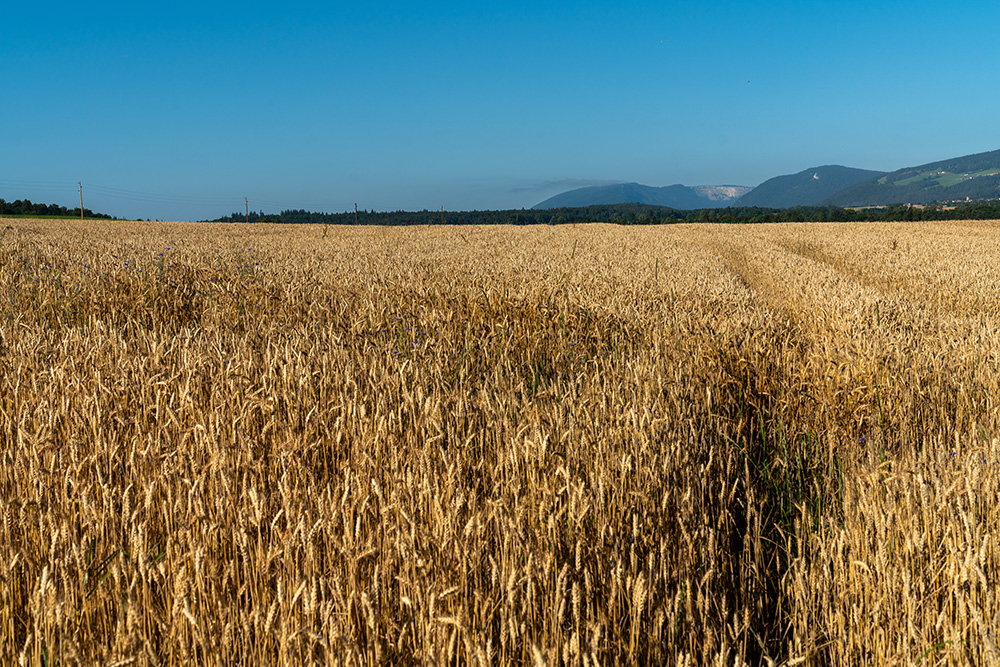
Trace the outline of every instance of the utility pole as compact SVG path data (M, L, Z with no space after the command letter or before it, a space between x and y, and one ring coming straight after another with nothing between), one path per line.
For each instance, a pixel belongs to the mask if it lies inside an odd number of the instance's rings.
M359 204L355 203L355 224L357 227L358 223L358 205Z
M78 181L79 188L80 200L81 220L85 219L84 218L83 208L82 185L82 181Z
M248 208L248 199L245 195L246 218L246 223L250 222L249 221Z

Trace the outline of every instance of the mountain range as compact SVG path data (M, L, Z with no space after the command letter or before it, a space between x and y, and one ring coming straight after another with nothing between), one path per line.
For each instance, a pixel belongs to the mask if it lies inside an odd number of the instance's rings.
M685 186L680 184L663 187L654 187L633 183L586 187L562 193L537 204L532 208L541 209L627 203L640 203L684 209L735 207L787 208L797 206L884 206L907 203L914 204L1000 198L1000 149L901 169L890 173L833 165L814 167L795 174L776 176L755 187L741 186Z

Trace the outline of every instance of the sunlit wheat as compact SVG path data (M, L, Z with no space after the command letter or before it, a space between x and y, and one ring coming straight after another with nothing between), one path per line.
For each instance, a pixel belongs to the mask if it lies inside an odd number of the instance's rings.
M357 228L9 220L0 255L0 663L34 665L431 664L995 664L997 659L1000 414L1000 224L991 222L768 226Z

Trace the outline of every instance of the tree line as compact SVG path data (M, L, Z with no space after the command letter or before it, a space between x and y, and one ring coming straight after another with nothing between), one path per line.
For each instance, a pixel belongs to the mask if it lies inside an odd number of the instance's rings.
M970 202L957 205L920 205L898 204L884 207L844 208L833 206L800 206L782 209L754 207L735 207L689 210L634 203L546 209L523 209L480 211L405 211L383 212L363 210L340 213L318 213L298 209L284 210L276 214L236 212L210 222L268 222L290 224L379 225L399 226L414 225L489 225L498 224L531 225L543 224L552 225L597 222L627 225L647 225L704 222L728 224L750 224L792 222L869 222L980 219L1000 219L1000 200ZM10 202L0 199L0 215L25 216L80 217L80 209L20 200ZM111 216L83 208L83 216L89 218L116 219Z
M1000 200L960 204L956 206L899 204L883 207L857 208L842 208L834 206L801 206L783 209L752 207L735 207L688 210L642 204L619 204L547 209L522 209L487 211L405 211L383 212L362 210L339 213L318 213L301 210L285 210L275 214L237 212L211 222L268 222L292 224L374 225L404 226L409 225L468 225L501 224L526 225L547 224L551 225L596 222L629 225L667 224L704 222L730 224L750 224L792 222L868 222L979 219L1000 219Z
M62 217L72 217L77 218L81 217L81 211L79 207L72 209L53 204L34 203L26 199L7 202L0 197L0 215L15 216L39 216ZM83 208L83 218L113 219L111 216L94 212L87 208Z

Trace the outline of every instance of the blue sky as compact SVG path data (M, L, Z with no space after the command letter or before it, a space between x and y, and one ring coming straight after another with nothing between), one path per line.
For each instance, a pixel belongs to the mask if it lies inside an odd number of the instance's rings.
M252 209L274 212L287 208L337 212L349 210L490 209L527 207L566 189L603 182L757 185L768 178L830 163L885 170L1000 148L1000 92L995 37L1000 21L1000 4L928 2L574 2L300 3L19 3L5 8L0 53L0 197L77 206L77 182L83 180L85 206L114 216L183 220L213 218L243 209L245 195Z

